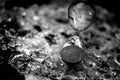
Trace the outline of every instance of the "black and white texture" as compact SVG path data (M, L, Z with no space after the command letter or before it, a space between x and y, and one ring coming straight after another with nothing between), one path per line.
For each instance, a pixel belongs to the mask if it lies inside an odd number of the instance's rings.
M86 30L81 31L80 33L71 27L70 23L69 25L68 10L70 5L74 0L64 0L62 3L62 0L45 1L39 0L22 1L8 0L1 0L0 7L0 74L1 80L120 80L120 59L119 61L120 54L120 39L119 16L119 11L115 9L118 9L116 2L111 3L106 1L100 0L89 0L87 2L91 2L95 9L95 20L89 26ZM68 47L66 52L62 51L67 47ZM74 48L75 45L78 48ZM87 1L87 0L80 0L83 1Z

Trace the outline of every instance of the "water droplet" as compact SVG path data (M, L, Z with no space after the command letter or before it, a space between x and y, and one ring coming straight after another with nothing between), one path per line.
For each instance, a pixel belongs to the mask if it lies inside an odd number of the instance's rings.
M74 45L69 45L71 46L67 46L62 49L60 55L61 53L61 57L63 60L64 61L71 63L77 63L81 61L83 57L84 53L84 50L83 49L79 47Z
M95 10L94 6L91 6L93 5L86 0L76 0L78 1L73 1L73 3L69 6L68 11L68 20L71 27L75 30L80 32L88 28L94 20L95 18Z

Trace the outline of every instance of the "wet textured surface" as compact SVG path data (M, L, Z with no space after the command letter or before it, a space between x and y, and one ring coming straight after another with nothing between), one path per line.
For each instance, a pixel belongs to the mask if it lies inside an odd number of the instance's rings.
M120 46L119 48L120 42L120 31L119 27L115 21L114 20L114 16L115 14L108 11L108 10L101 7L97 5L94 6L96 11L96 19L85 31L83 28L83 31L79 33L78 30L76 34L76 29L74 29L70 26L68 18L68 9L70 4L64 4L64 6L57 5L52 3L53 4L39 5L32 5L26 8L21 7L17 7L12 10L3 9L0 13L0 68L0 72L1 76L7 76L2 80L119 80L120 78L120 63L119 58ZM91 10L89 6L82 4L85 8L85 11L87 6L88 11ZM88 18L92 19L92 17Z

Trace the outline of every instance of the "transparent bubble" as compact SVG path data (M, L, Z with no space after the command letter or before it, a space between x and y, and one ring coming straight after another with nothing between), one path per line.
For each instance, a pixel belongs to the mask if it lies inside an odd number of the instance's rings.
M86 0L76 0L78 1L73 1L73 3L69 6L68 11L68 20L70 25L74 30L79 31L79 32L84 30L88 28L94 20L95 18L95 10L94 6L91 6L93 5Z

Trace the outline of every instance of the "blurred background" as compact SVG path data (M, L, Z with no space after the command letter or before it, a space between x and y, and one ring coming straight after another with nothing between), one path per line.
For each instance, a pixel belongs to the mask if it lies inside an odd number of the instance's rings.
M6 8L9 9L13 7L14 6L19 6L28 7L33 4L39 4L37 5L46 4L53 3L57 4L61 4L61 6L64 4L69 3L75 0L28 0L30 1L26 0L1 0L2 4L4 2L6 2L5 5ZM120 8L119 4L119 0L113 0L115 1L111 0L87 0L97 5L103 6L105 8L109 9L109 10L117 13L118 11L119 13L119 6Z
M30 1L26 0L0 0L0 8L3 7L3 4L5 8L9 10L10 9L11 9L16 6L16 7L20 7L27 8L34 4L40 5L45 4L51 4L51 3L62 6L65 4L70 3L75 0L28 0ZM119 4L119 0L113 0L115 1L111 0L89 0L90 2L96 5L98 5L106 9L111 12L115 13L117 17L116 17L115 21L119 22L120 14L119 16L120 12L120 8L119 10L120 5Z

